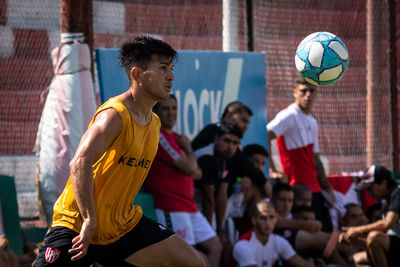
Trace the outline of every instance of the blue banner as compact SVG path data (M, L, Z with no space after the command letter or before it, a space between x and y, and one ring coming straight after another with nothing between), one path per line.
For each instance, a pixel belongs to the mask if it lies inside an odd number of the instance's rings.
M172 90L178 101L178 119L175 128L176 132L183 134L193 139L202 128L208 124L219 121L224 108L227 104L235 100L240 100L251 108L253 112L249 128L242 140L242 145L257 143L267 148L267 134L265 129L266 121L266 105L265 54L261 53L245 52L194 51L193 51L178 51L178 60L175 65L174 70L175 79ZM96 49L96 58L101 100L103 102L110 98L126 91L130 85L124 72L118 64L119 49Z

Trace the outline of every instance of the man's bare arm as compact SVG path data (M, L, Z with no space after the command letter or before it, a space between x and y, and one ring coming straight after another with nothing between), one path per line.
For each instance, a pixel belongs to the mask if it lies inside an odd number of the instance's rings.
M351 239L355 237L364 233L368 233L372 231L379 231L384 233L385 232L390 229L395 225L399 218L399 214L395 212L391 211L389 211L386 215L384 219L379 220L373 223L365 225L350 227L348 228L346 227L341 228L347 232L344 235L344 240L349 242Z
M79 236L73 239L73 246L69 253L77 253L71 260L76 260L83 257L87 253L87 248L92 237L97 224L96 213L95 213L93 196L94 188L92 166L104 153L110 146L114 140L119 134L121 130L121 119L117 111L113 109L108 109L101 112L96 116L95 120L89 129L85 133L82 138L74 156L70 163L71 179L72 187L77 205L83 220L82 228Z
M268 136L269 160L269 170L270 178L275 179L279 179L280 182L284 183L288 183L288 179L287 175L283 173L277 172L273 159L273 154L272 147L271 145L273 140L277 137L273 131L269 129L267 129Z
M317 173L318 179L322 188L323 189L329 192L332 192L332 188L328 179L326 176L326 175L319 153L314 153L314 159Z
M277 221L275 228L278 229L296 229L314 233L318 232L321 230L322 224L318 221L317 220L311 221L302 221L290 219L283 218L279 218Z
M191 177L196 180L201 178L202 174L201 170L198 165L197 160L192 150L189 139L185 136L181 135L181 136L177 137L177 142L180 147L185 153L185 154L176 159L173 164L180 170Z

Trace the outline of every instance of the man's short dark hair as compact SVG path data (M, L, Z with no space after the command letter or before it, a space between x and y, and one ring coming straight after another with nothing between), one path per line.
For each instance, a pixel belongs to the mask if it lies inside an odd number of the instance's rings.
M153 106L152 111L155 113L157 113L160 107L160 103L162 100L158 102ZM176 95L171 94L170 93L169 98L171 98L175 100L176 103L177 101L177 100L175 96Z
M267 206L267 209L271 209L275 211L275 209L272 203L269 199L264 199L254 204L250 207L250 216L252 217L256 217L261 214L260 213L258 206L259 204L263 204Z
M377 210L382 211L382 204L380 203L374 203L374 204L368 207L365 212L366 217L371 221L372 219L373 213Z
M346 210L347 213L351 208L352 208L356 207L361 208L360 205L357 204L353 202L349 203L344 206Z
M243 153L250 157L255 154L260 154L266 157L270 156L269 155L266 149L262 146L258 144L248 144L250 145L246 145L243 149Z
M252 116L253 114L252 110L246 105L240 101L232 101L234 102L230 102L225 108L221 117L221 120L224 120L228 113L228 112L234 114L240 113L244 111L250 115L248 116Z
M278 182L273 185L273 197L277 197L280 192L284 191L288 191L293 192L293 188L290 185L283 183Z
M294 184L292 188L293 188L294 194L294 198L296 198L300 196L305 192L311 192L311 191L308 186L302 183L297 183L295 184Z
M299 205L301 206L297 206L293 208L291 212L293 217L294 217L298 218L301 214L303 212L310 212L315 214L315 212L313 208L309 206L303 205Z
M312 85L306 81L302 76L298 75L295 80L295 88L299 85Z
M146 70L148 66L147 65L152 59L153 55L170 57L173 61L177 61L177 52L168 44L161 40L150 37L151 36L140 35L132 40L127 42L123 44L120 50L119 63L124 70L127 75L130 82L131 82L131 76L130 72L133 67L139 67L144 70Z
M243 133L241 129L234 120L228 119L230 120L225 120L220 122L218 125L218 130L216 134L217 136L221 136L225 134L231 134L235 135L241 139L243 135Z
M387 182L387 188L393 189L397 187L397 182L393 179L392 178L392 172L384 167L385 166L376 166L374 175L375 183L380 184L381 184L383 180L386 180Z

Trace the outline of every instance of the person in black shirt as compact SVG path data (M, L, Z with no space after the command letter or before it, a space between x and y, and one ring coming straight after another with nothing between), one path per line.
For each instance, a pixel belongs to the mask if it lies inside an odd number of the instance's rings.
M235 177L243 177L242 183L243 185L248 184L249 188L253 183L261 188L265 197L270 197L271 187L263 172L256 168L249 158L241 151L239 146L232 159L233 165L232 171L235 175ZM233 101L226 106L222 115L221 121L228 120L234 120L241 129L244 135L247 130L250 122L250 119L253 113L251 109L240 101ZM197 156L203 155L205 153L210 153L208 146L213 143L216 132L217 134L220 123L221 122L207 125L194 139L191 144L193 150Z
M235 153L240 143L240 139L242 136L241 128L232 120L224 120L219 126L213 142L210 147L211 153L206 153L198 158L198 164L202 172L202 178L195 182L197 188L200 189L202 197L202 212L211 224L214 211L216 218L216 229L218 233L223 233L224 227L224 219L225 215L229 184L232 179L232 170L233 166L232 161L232 157Z
M391 172L384 167L372 165L368 170L361 178L355 189L359 191L367 189L370 195L378 202L386 199L386 207L384 207L385 214L384 218L369 224L344 228L346 231L343 238L345 242L352 242L353 239L365 233L368 233L366 241L367 251L374 266L384 267L389 266L400 266L400 225L399 221L400 207L400 190L395 180L392 179Z

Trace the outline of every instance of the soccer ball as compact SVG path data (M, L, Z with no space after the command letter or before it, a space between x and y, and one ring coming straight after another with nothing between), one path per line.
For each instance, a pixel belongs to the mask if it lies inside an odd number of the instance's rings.
M343 75L346 72L349 61L348 51L342 40L334 34L327 32L315 32L306 37L299 45L296 50L295 61L296 68L301 76L308 82L315 85L330 85L338 81Z

